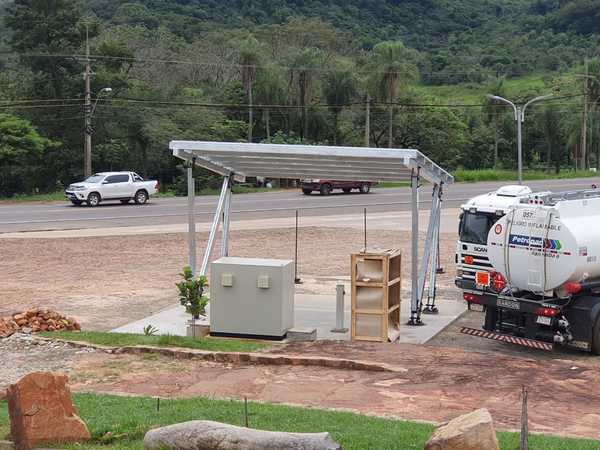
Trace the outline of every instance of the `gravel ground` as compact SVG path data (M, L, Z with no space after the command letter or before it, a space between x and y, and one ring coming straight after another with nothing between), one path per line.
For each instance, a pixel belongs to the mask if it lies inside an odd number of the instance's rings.
M94 349L72 347L67 344L38 339L28 334L16 333L9 337L0 340L0 361L6 362L0 366L0 392L29 372L44 371L58 371L69 374L72 370L74 360L80 355L95 353Z

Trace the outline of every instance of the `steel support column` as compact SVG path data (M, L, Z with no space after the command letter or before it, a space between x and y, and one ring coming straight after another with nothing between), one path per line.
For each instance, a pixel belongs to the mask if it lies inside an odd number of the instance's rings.
M429 224L427 227L427 234L425 238L425 243L423 251L423 258L421 261L421 267L419 271L417 290L416 307L417 314L416 321L413 325L417 325L420 324L420 318L422 307L423 292L425 291L425 283L433 249L435 245L435 239L439 216L439 185L436 184L433 188L433 197L431 205L431 211L429 217Z
M217 206L211 227L207 245L200 270L199 275L206 275L216 236L224 207L225 202L230 186L230 177L225 175L223 182L222 187Z
M225 200L224 205L222 216L223 224L222 232L221 251L221 256L229 256L229 239L230 217L230 210L232 193L231 178L228 183L228 187Z
M197 258L196 253L196 238L195 213L194 209L195 199L195 181L193 175L194 158L187 169L187 185L188 193L187 191L188 209L188 253L189 259L188 263L194 275L196 274L196 262Z
M420 317L420 307L418 297L418 273L419 251L419 217L418 194L420 176L418 167L411 169L411 190L412 216L411 239L411 314L408 325L419 325L422 323Z

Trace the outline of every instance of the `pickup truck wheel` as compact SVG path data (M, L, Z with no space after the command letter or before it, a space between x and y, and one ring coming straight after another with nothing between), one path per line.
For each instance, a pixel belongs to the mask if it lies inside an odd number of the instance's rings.
M364 184L360 186L360 193L365 194L369 193L370 191L370 185L366 184Z
M600 319L597 319L595 324L593 328L592 339L592 353L596 355L600 355Z
M99 205L101 198L100 200L100 195L97 193L93 192L88 195L87 202L88 206L93 207L95 207Z
M327 184L323 184L320 188L320 193L321 195L326 196L330 194L331 192L331 185Z
M130 201L130 199L122 199L119 201L123 204L128 204Z
M136 204L141 205L145 204L148 200L148 196L147 192L143 190L140 190L136 192L134 199Z
M342 189L345 194L349 194L351 192L351 188L344 188Z
M302 189L303 194L306 195L310 195L312 192L312 190L310 189Z

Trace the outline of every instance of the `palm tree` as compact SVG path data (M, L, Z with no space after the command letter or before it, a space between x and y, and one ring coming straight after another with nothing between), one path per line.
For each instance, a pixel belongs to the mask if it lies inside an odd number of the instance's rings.
M240 59L240 66L241 78L248 97L248 142L252 142L253 124L253 85L256 79L257 70L257 66L259 62L259 43L253 36L249 36L241 42L239 47Z
M356 92L356 81L354 75L349 67L344 67L340 66L335 70L327 73L323 87L324 96L334 116L334 145L338 145L339 137L339 116L343 109L344 105L349 104Z
M286 99L286 90L285 81L281 69L275 66L268 66L258 72L256 83L256 96L259 103L264 105L263 110L263 116L267 140L271 139L270 118L271 105L275 105L284 104Z
M401 41L385 41L374 46L371 57L371 64L374 78L373 80L376 93L388 104L388 145L391 149L393 145L393 121L394 103L397 98L399 88L409 82L418 78L418 70L414 62L416 54L415 52L405 47Z
M589 78L587 82L587 97L589 104L589 117L590 127L589 142L590 154L593 150L595 141L595 130L597 127L597 121L594 120L597 112L600 101L600 58L594 58L588 62L588 70ZM600 148L596 143L596 168L600 170Z
M559 173L562 158L560 149L562 146L561 144L562 138L560 126L560 118L555 109L551 106L546 106L541 113L542 127L548 151L547 162L549 165L553 163L557 174Z
M308 132L308 110L312 95L313 86L314 82L317 78L317 71L320 67L323 61L323 54L318 48L305 48L292 54L290 62L290 81L292 85L296 84L298 88L298 98L302 113L302 126L301 139L306 139Z
M501 115L505 112L506 108L500 106L507 106L500 102L492 98L486 97L484 101L485 106L483 108L484 117L488 123L492 122L494 130L494 169L498 169L498 145L499 141L498 130L498 122ZM504 78L497 78L489 89L489 94L496 96L505 97Z

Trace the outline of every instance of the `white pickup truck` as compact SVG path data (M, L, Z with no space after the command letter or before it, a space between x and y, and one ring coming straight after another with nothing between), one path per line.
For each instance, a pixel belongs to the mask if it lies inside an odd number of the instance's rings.
M151 195L158 193L159 189L159 182L155 180L146 181L140 176L134 172L103 172L94 174L82 182L71 184L65 191L66 196L74 205L79 206L84 202L93 207L98 206L102 201L111 200L118 200L124 204L134 200L136 204L145 204Z

